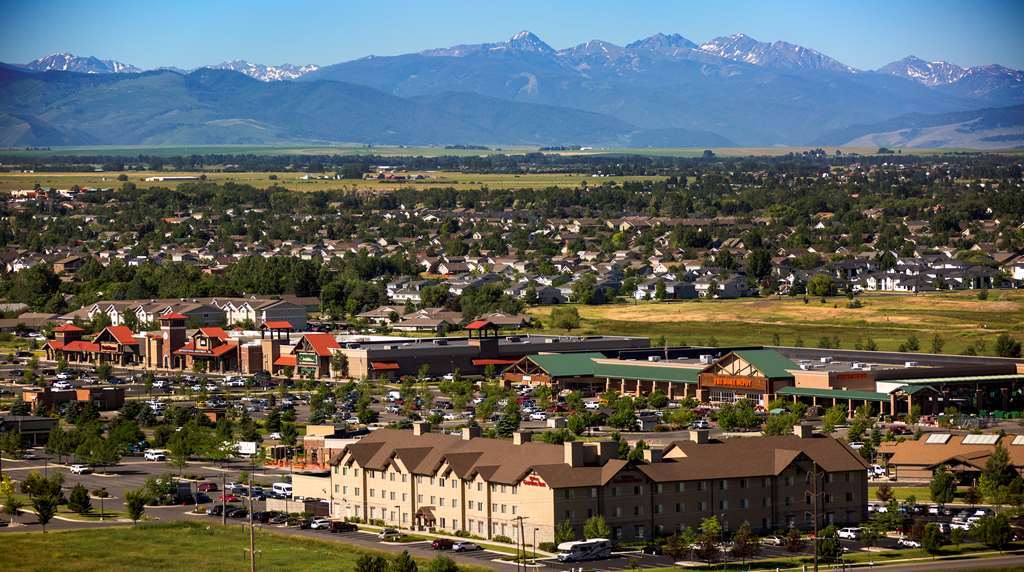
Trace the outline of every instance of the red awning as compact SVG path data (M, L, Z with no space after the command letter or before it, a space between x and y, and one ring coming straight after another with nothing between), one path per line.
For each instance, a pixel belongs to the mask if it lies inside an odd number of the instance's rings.
M279 366L297 366L297 361L296 356L292 355L281 355L274 361L274 365Z
M493 323L487 320L475 320L466 325L465 328L467 330L475 330L487 328L491 328L495 327Z
M473 359L472 364L477 366L496 365L511 365L517 362L519 360L509 359Z
M398 362L378 362L374 361L376 362L371 362L371 368L378 371L385 370L396 370L400 369Z
M261 328L269 329L292 330L295 328L287 321L282 320L278 321L268 321L263 324Z

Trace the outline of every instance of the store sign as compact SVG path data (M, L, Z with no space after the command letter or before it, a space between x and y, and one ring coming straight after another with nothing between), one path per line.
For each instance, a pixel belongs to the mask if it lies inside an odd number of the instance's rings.
M316 354L302 353L297 354L297 363L301 365L309 365L316 366L318 363L318 357Z
M534 472L522 480L521 484L523 485L532 486L547 487L546 483L537 475Z
M767 391L767 380L763 378L748 376L725 375L705 373L699 376L700 386L707 388L722 388L748 390L758 391L763 392Z

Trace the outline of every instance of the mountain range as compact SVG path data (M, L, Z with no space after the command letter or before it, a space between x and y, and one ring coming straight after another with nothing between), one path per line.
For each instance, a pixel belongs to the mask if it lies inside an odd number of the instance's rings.
M557 51L531 32L521 32L504 41L461 45L393 56L371 56L327 66L263 65L234 60L188 72L177 70L141 71L120 62L58 54L20 66L7 64L0 80L1 143L8 144L55 144L86 139L110 143L211 142L341 141L387 143L503 143L661 146L766 145L803 145L852 133L848 128L885 128L885 122L909 116L949 114L1024 104L1024 72L995 65L967 68L909 57L874 70L859 70L812 49L785 42L762 42L740 33L698 44L678 34L658 34L621 46L597 39ZM101 119L91 108L96 97L107 99L123 96ZM955 128L926 138L931 144L965 140ZM336 106L329 98L359 102L360 113ZM156 89L173 85L184 96L175 102ZM114 121L118 116L142 122L133 126ZM243 82L230 76L248 76L261 82ZM975 130L972 141L982 142L986 135ZM221 92L227 84L243 93ZM133 113L144 108L157 115Z

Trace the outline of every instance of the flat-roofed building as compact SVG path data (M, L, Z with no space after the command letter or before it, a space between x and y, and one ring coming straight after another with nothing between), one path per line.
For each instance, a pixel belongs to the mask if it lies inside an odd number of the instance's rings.
M819 523L854 524L866 519L868 498L866 464L856 452L830 437L811 435L809 428L800 428L799 435L707 441L707 433L695 433L693 442L676 442L661 450L649 450L642 461L632 462L616 458L618 446L615 442L548 444L532 441L528 433L517 433L512 440L482 439L477 428L465 428L461 437L429 432L429 424L419 423L410 431L380 429L347 446L331 460L330 489L331 517L364 519L407 528L452 532L465 531L489 539L499 535L518 540L521 522L527 541L551 542L560 522L568 521L579 535L588 517L603 515L617 540L639 540L699 525L702 519L717 515L728 529L735 529L745 521L761 531L789 526L812 527L811 475L818 475Z

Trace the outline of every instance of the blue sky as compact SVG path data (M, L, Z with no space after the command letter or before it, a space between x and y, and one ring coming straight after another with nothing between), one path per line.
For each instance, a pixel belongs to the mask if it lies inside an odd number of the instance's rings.
M22 63L58 51L115 59L147 68L172 65L189 68L238 58L261 63L330 64L371 54L389 55L457 44L502 40L521 30L531 30L557 49L598 38L621 44L658 32L677 32L698 43L719 36L742 32L763 41L784 40L813 48L855 67L870 69L911 54L930 60L941 59L965 66L994 63L1024 69L1024 0L754 1L625 1L519 0L514 2L450 0L415 1L309 0L270 1L258 0L131 0L1 0L3 20L0 24L0 61Z

